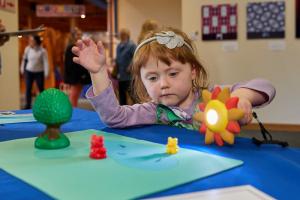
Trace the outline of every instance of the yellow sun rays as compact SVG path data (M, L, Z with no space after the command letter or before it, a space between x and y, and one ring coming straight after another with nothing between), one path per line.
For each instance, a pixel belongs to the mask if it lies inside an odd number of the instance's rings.
M234 144L234 135L240 133L240 126L237 121L242 118L244 114L242 110L237 108L238 101L238 97L230 97L230 89L228 88L221 89L220 87L216 87L212 92L205 90L202 91L202 98L203 102L198 104L200 111L194 114L193 119L201 123L201 127L199 129L200 133L205 133L205 144L210 144L215 142L220 146L224 146L224 141L230 144Z

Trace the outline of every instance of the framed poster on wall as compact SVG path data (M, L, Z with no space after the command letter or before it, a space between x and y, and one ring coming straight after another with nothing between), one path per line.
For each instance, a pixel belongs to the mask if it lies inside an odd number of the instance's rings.
M276 2L263 2L247 3L247 39L256 39L279 38L285 38L285 1L278 1Z
M300 0L296 0L295 4L296 6L296 13L295 11L296 19L296 38L300 38Z
M236 40L237 38L237 4L232 5L230 4L221 4L219 5L206 5L202 6L201 10L202 14L201 13L202 19L202 40Z

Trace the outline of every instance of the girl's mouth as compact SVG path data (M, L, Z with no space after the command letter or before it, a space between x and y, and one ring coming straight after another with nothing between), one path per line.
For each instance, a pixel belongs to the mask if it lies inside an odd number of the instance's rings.
M174 94L164 94L159 96L162 97L160 98L172 96Z

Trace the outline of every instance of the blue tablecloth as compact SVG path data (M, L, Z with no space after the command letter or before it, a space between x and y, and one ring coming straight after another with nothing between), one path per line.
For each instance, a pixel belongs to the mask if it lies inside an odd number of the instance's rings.
M298 191L300 186L300 148L284 148L274 145L269 145L258 147L252 144L251 140L243 138L236 138L235 146L228 146L220 147L213 145L208 146L203 144L204 137L197 132L179 128L159 125L146 126L123 129L114 129L106 128L95 112L78 109L74 109L72 120L61 127L64 132L88 129L102 129L105 131L112 132L134 138L147 140L158 143L165 144L169 136L178 137L180 147L188 148L200 151L219 155L244 161L244 165L240 167L203 179L186 184L158 193L146 197L154 197L184 193L225 187L245 185L251 185L268 194L278 199L298 199L299 195ZM52 199L50 197L15 177L0 169L0 199ZM8 124L0 127L0 141L5 141L20 138L35 137L44 130L44 126L35 122L30 123ZM18 113L27 113L31 110L25 111L18 111Z

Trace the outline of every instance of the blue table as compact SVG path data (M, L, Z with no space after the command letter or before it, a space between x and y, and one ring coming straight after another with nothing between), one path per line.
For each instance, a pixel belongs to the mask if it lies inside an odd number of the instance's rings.
M195 131L191 131L174 127L156 125L122 129L113 129L105 127L95 112L79 109L74 109L72 119L69 123L62 126L62 131L67 132L89 129L101 129L108 132L112 132L134 138L147 140L158 143L165 144L169 136L178 137L180 147L187 148L245 161L243 166L203 179L186 184L158 193L146 197L156 197L219 188L244 185L251 185L268 194L278 199L299 199L300 175L300 148L283 148L273 145L257 147L249 139L243 138L236 138L235 146L231 146L218 147L214 145L207 146L203 144L204 136ZM52 199L52 198L15 177L0 169L0 199ZM35 137L45 129L44 125L33 122L34 123L11 124L0 126L0 142L20 138ZM30 109L23 111L18 111L18 113L29 113Z

